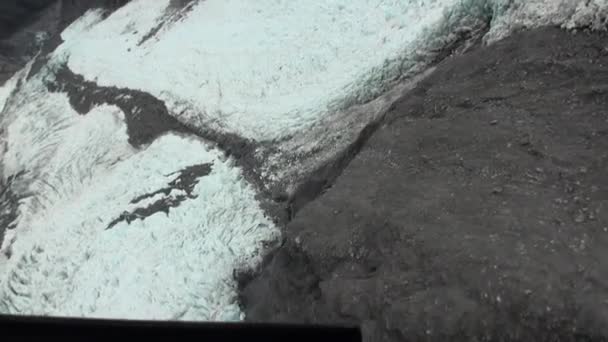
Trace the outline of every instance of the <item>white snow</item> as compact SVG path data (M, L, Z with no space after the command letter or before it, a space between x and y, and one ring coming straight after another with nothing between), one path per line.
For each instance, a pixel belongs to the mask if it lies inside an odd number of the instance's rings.
M369 100L383 90L386 83L405 71L401 67L409 65L412 50L424 50L429 39L448 34L445 24L458 25L461 18L481 16L480 7L494 12L494 21L488 40L499 39L515 28L554 24L573 25L585 18L597 24L605 21L607 0L424 0L338 0L334 1L318 0L302 1L280 0L208 0L199 2L179 20L181 14L167 8L169 1L139 1L132 2L101 22L91 26L92 22L99 21L98 14L91 13L75 25L88 27L77 34L71 31L63 35L68 42L57 52L68 58L70 69L104 85L114 85L147 91L167 102L174 113L182 113L184 120L219 128L258 140L282 138L296 133L318 121L320 117L347 104ZM165 23L157 34L141 45L136 44L149 32L160 23Z
M88 23L97 21L97 13L90 13L82 19L86 24L76 24L87 28L64 35L66 42L57 52L58 58L68 58L68 65L74 71L102 85L125 87L147 91L165 101L175 113L182 113L181 120L199 123L259 140L282 138L300 131L316 122L331 109L339 108L343 103L361 100L377 95L389 78L397 76L397 70L388 73L378 68L387 67L398 69L401 63L399 56L431 27L442 20L444 8L455 4L459 0L411 1L336 1L314 0L308 1L266 0L251 1L235 0L208 0L198 2L180 21L170 20L172 11L166 9L169 1L133 1L106 19L90 27ZM140 46L136 44L151 30L162 21L166 22L159 32Z
M7 313L145 319L239 320L241 312L235 302L236 290L232 275L233 269L254 266L259 260L262 241L276 239L278 231L264 215L254 197L256 192L242 177L240 170L223 157L222 152L211 148L202 140L171 134L162 136L140 151L128 146L123 114L117 107L104 105L95 108L85 115L78 115L70 106L65 93L47 93L38 77L22 88L1 124L7 133L2 137L7 147L3 154L3 172L7 176L25 169L30 172L19 183L18 191L33 195L21 202L18 226L8 235L0 254L0 312ZM211 162L213 171L200 179L193 192L196 198L188 199L168 214L161 212L129 224L121 222L106 231L107 225L124 211L147 206L160 196L143 200L135 205L130 203L134 198L163 188L177 176L175 172L186 167ZM176 196L180 190L175 190L168 196ZM4 255L10 250L10 260Z
M134 0L102 21L100 12L89 12L62 35L66 41L55 53L54 63L66 62L72 70L102 85L132 88L148 92L164 101L178 119L196 127L233 133L258 141L277 140L290 146L267 162L268 182L285 180L280 176L319 166L287 162L313 151L338 150L349 142L342 139L340 147L333 144L347 130L358 129L355 120L365 126L376 114L354 118L337 115L357 104L367 103L388 91L400 77L410 77L427 69L433 54L458 36L454 33L464 29L477 27L481 21L492 16L491 28L485 38L486 42L497 41L516 29L550 24L571 27L589 24L599 28L606 18L607 0L318 0L302 1L280 0L200 0L188 11L171 8L168 0L151 1ZM143 43L138 45L150 32L157 32Z

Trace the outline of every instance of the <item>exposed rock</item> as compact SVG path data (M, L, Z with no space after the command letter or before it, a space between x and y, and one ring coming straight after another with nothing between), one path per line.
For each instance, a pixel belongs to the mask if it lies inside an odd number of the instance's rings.
M139 196L131 201L131 204L137 204L146 199L151 198L162 193L163 197L145 206L139 207L130 212L126 211L109 223L106 229L110 229L119 223L124 221L129 223L137 219L144 219L158 212L163 212L168 215L171 208L176 208L184 201L190 198L194 198L197 196L192 194L194 188L198 183L199 178L206 176L212 171L212 164L199 164L187 167L175 173L175 178L163 188L153 192ZM169 196L174 189L182 192L175 196Z
M0 41L8 38L22 27L36 20L38 14L50 5L56 2L56 0L3 0L0 4Z
M551 27L518 34L499 43L444 61L434 73L393 106L382 125L374 132L351 163L321 196L302 207L284 230L285 242L265 262L260 274L240 277L242 305L249 321L361 324L366 341L586 341L607 339L608 295L608 197L608 132L608 56L599 53L608 43L608 36L601 34L571 34ZM593 209L595 219L574 223L571 215L584 207ZM584 203L562 200L577 196L586 199ZM497 183L503 190L498 197L493 191ZM493 120L499 120L501 125L487 125Z
M46 83L47 87L51 92L64 92L68 95L70 103L74 110L83 115L87 113L95 106L103 104L115 105L123 111L130 144L136 147L150 143L161 134L171 131L185 133L192 133L189 129L172 116L169 113L164 102L145 92L124 88L98 86L95 82L85 80L83 76L73 73L66 65L55 71L55 77Z

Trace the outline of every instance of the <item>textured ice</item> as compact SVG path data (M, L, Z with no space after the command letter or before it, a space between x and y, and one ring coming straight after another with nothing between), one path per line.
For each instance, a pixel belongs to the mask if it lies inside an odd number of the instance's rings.
M97 13L90 13L76 23L77 29L64 34L67 43L59 49L71 69L102 85L126 87L147 91L167 102L170 109L185 121L235 133L258 140L285 138L319 122L320 117L351 104L367 101L381 93L391 81L410 70L429 49L438 47L458 29L492 17L492 28L487 37L488 42L498 39L515 29L550 24L570 26L590 23L599 26L605 19L606 0L391 0L319 0L301 1L279 0L202 0L184 12L170 8L168 0L150 1L133 1L102 21Z
M485 38L489 43L505 37L514 30L531 28L550 25L559 26L570 29L578 27L590 27L596 29L606 29L606 20L608 16L608 1L604 0L488 0L483 2L490 2L494 13L491 30Z
M2 113L6 103L9 99L11 95L15 90L22 79L27 73L29 70L30 62L24 69L17 72L9 79L2 85L0 87L0 113Z
M149 92L167 102L168 106L184 120L203 124L259 140L281 138L298 132L316 122L320 116L344 102L367 98L378 92L384 78L393 77L375 68L391 63L398 69L398 58L405 48L417 40L427 28L441 21L444 7L452 5L458 0L438 0L427 3L419 1L345 1L208 0L199 2L179 19L171 19L172 10L167 8L169 1L133 1L106 19L82 31L82 35L70 34L64 37L67 41L56 54L67 56L70 69L102 85L133 88ZM153 37L138 45L142 38L164 21L164 26ZM93 23L97 14L91 12L81 20Z
M78 115L70 106L65 93L47 93L39 78L26 83L16 96L2 121L6 146L3 156L3 171L6 176L24 170L29 171L19 181L19 191L30 195L21 202L18 226L6 237L0 258L0 312L8 313L119 318L158 319L240 320L240 311L235 302L236 292L232 270L242 267L253 267L259 260L262 241L273 240L278 232L259 207L252 187L248 185L231 161L199 139L167 133L139 151L129 146L123 114L116 106L98 106L85 115ZM211 173L199 179L192 195L178 207L127 223L121 222L106 231L107 224L125 211L151 203L158 198L148 198L136 204L129 203L137 197L163 188L176 177L175 171L202 163L212 163ZM175 189L169 196L180 195Z

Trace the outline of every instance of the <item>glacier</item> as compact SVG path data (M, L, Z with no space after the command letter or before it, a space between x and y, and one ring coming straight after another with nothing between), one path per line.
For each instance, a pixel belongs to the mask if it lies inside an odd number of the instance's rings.
M25 175L17 178L18 186L30 194L19 203L20 215L15 227L7 232L0 257L0 312L35 315L137 318L157 319L240 320L233 277L233 269L255 267L261 255L262 242L276 239L278 232L256 202L254 189L244 180L238 167L220 151L196 137L167 133L139 150L129 145L123 114L116 106L97 106L85 115L78 115L71 107L65 93L48 93L39 75L27 82L7 109L3 124L7 129L4 139L3 174L14 174L26 169ZM211 165L210 173L198 179L190 196L177 207L129 222L120 221L108 229L108 225L125 211L148 205L164 195L146 196L174 181L178 170L203 163ZM184 195L183 189L172 189L164 196L170 199Z
M459 38L458 32L485 27L484 39L489 45L516 30L554 24L571 29L581 27L604 28L608 1L534 0L359 0L355 1L219 0L192 1L181 7L168 0L148 1L134 0L107 16L102 10L91 10L62 32L63 43L52 53L46 67L28 79L31 63L0 88L0 155L2 180L12 177L11 189L19 198L17 219L5 233L0 252L0 312L8 313L117 318L207 320L240 320L233 270L255 268L263 257L265 243L279 239L279 229L262 210L257 187L245 179L240 165L211 142L191 134L168 132L143 147L129 144L124 112L114 105L98 105L82 116L73 109L66 93L49 91L45 84L62 65L100 86L134 89L151 94L165 103L172 116L193 128L237 135L255 143L271 143L274 155L267 158L258 173L270 173L269 180L304 169L303 156L308 153L335 155L351 141L335 137L350 137L379 116L396 96L374 103L407 80L429 68L438 49ZM191 195L178 187L166 189L183 169L210 164L210 173L195 179ZM179 198L180 204L141 218L136 215L159 201L175 203ZM316 166L326 160L313 158Z
M70 69L101 85L111 85L146 91L163 100L181 120L220 129L256 140L279 140L310 127L321 117L350 104L368 101L386 90L386 84L412 69L420 57L414 54L428 52L431 46L440 47L455 31L493 18L487 40L493 41L518 28L554 24L573 26L591 13L600 18L599 8L606 9L605 1L538 0L528 1L485 0L339 1L316 0L303 2L265 0L253 2L238 0L210 0L195 2L182 10L172 9L169 0L152 2L134 1L102 21L99 12L90 12L62 35L66 42L55 53L64 55ZM596 26L602 21L592 20Z

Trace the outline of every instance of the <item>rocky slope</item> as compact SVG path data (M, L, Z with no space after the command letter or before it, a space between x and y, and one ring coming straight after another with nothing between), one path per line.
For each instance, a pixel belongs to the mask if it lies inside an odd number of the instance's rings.
M605 110L608 100L608 38L605 34L571 33L550 27L517 34L495 45L444 61L432 75L392 106L382 126L373 135L346 169L322 195L302 208L284 230L285 243L267 260L260 275L241 279L241 302L249 320L260 321L360 324L367 341L587 341L608 339L605 319L608 315L608 209L608 117Z

